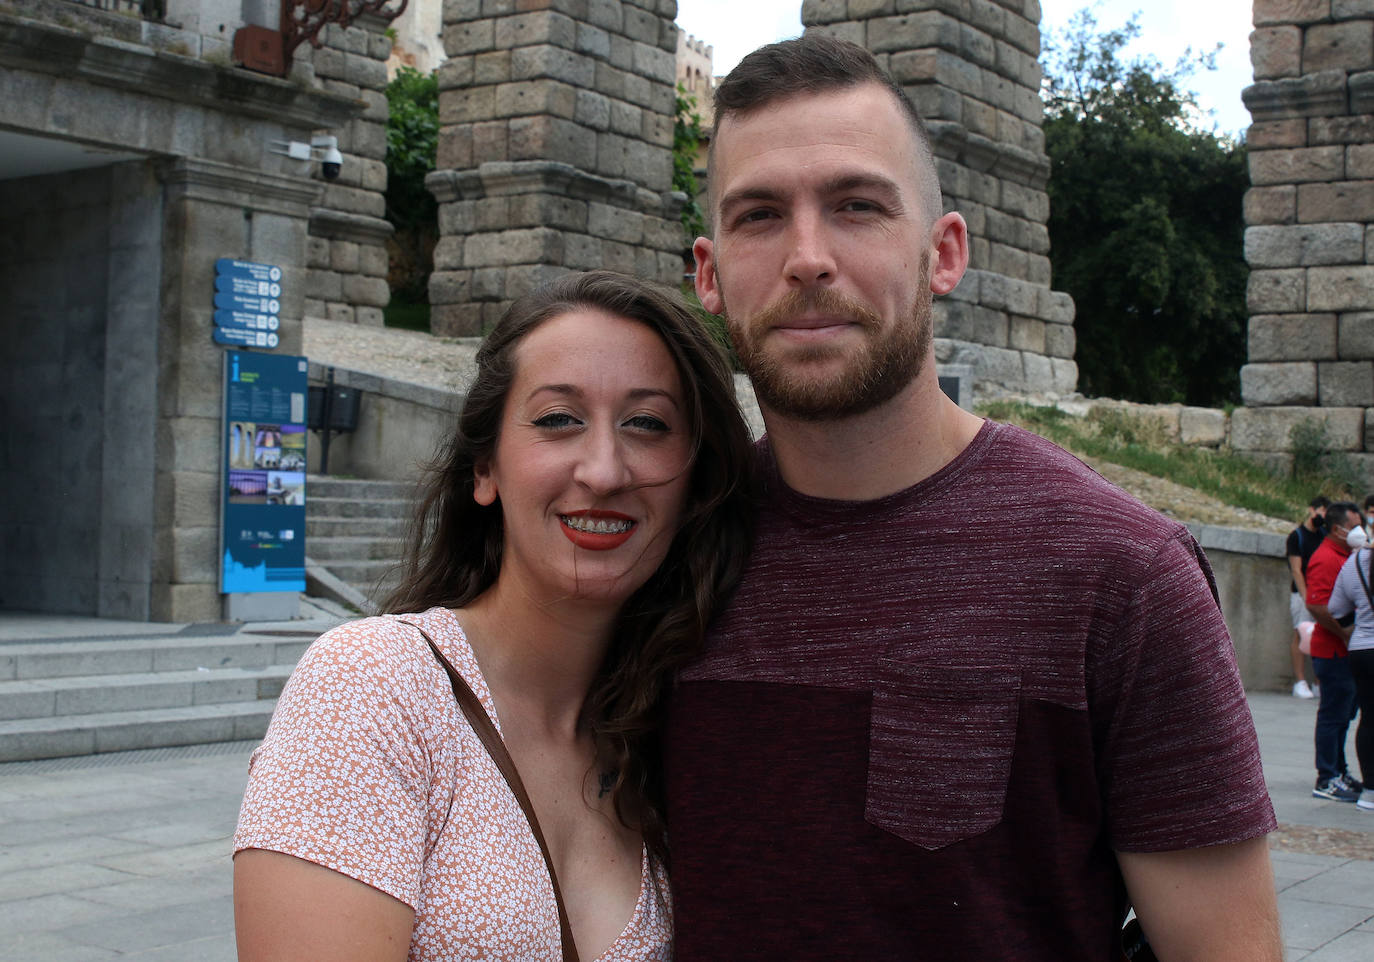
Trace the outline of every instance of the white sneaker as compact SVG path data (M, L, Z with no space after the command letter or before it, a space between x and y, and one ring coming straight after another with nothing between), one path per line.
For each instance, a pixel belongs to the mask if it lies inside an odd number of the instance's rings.
M1374 811L1374 790L1364 789L1356 803L1358 808L1370 811Z
M1311 699L1317 697L1305 679L1297 682L1293 685L1292 692L1292 696L1302 699Z

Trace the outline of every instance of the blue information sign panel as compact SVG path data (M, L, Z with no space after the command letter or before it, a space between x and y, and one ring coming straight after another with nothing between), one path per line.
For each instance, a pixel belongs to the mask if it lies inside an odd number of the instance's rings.
M305 587L305 497L307 388L307 358L229 351L225 355L224 486L221 591L225 593L303 591Z
M279 342L277 331L280 325L281 268L275 265L221 258L216 261L214 329L213 338L216 343L239 347L276 348Z

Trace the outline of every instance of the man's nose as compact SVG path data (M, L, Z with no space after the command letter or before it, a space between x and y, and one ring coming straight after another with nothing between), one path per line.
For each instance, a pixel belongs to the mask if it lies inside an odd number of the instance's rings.
M788 258L785 269L789 281L803 288L818 283L827 283L835 278L836 267L830 238L823 218L816 212L802 212L793 215L792 222L789 226L789 245Z

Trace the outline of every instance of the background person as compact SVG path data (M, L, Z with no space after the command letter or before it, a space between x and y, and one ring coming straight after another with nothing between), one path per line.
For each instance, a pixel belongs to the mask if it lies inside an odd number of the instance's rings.
M1309 502L1306 518L1287 536L1286 553L1291 575L1290 614L1293 632L1290 642L1290 656L1295 680L1292 690L1293 696L1306 699L1316 697L1306 678L1306 658L1300 649L1299 625L1312 619L1306 608L1306 570L1308 561L1325 536L1319 524L1330 500L1319 494Z
M679 962L731 959L1097 962L1120 957L1120 926L1131 903L1163 962L1279 962L1282 950L1265 834L1275 826L1249 713L1205 560L1184 527L1141 505L1046 440L963 412L939 391L932 345L931 295L952 292L969 264L967 227L958 212L945 212L930 145L912 105L863 48L814 33L753 51L717 88L709 183L714 236L695 240L696 288L706 309L727 314L731 338L753 382L767 427L754 549L739 589L674 689L665 739Z
M1361 810L1374 811L1374 791L1367 787L1374 775L1374 723L1370 720L1374 710L1374 603L1371 599L1371 592L1374 588L1374 574L1371 570L1374 554L1356 534L1353 530L1347 537L1348 546L1360 544L1341 567L1327 606L1333 617L1340 619L1353 612L1355 617L1354 629L1347 642L1347 662L1355 685L1359 722L1355 737L1356 752L1364 785L1356 803Z
M547 841L580 958L634 961L671 959L671 920L656 738L660 697L676 666L697 647L712 605L734 581L746 550L747 524L741 500L750 449L723 353L678 298L634 280L596 272L566 277L516 302L480 347L477 372L455 431L426 489L403 582L386 605L395 614L341 625L312 644L283 691L265 740L254 755L235 842L235 915L240 959L369 962L474 958L512 962L561 958L560 922L548 871L523 810L465 717L423 630L476 693L518 768Z
M1348 502L1334 502L1327 507L1324 518L1325 538L1309 560L1307 572L1307 607L1315 622L1311 642L1312 665L1320 687L1314 737L1317 776L1313 796L1344 802L1356 802L1364 786L1349 774L1345 752L1349 724L1356 712L1356 688L1347 657L1347 642L1353 630L1352 626L1339 623L1328 607L1337 576L1351 554L1350 535L1357 530L1362 537L1364 520L1355 504Z

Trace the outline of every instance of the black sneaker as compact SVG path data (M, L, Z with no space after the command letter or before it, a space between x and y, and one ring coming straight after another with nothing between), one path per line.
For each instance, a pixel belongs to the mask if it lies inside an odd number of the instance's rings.
M1365 787L1363 782L1347 772L1339 776L1341 782L1347 787L1358 794L1363 791Z
M1344 802L1355 803L1359 797L1360 793L1348 788L1339 777L1320 779L1316 782L1312 793L1314 797Z

